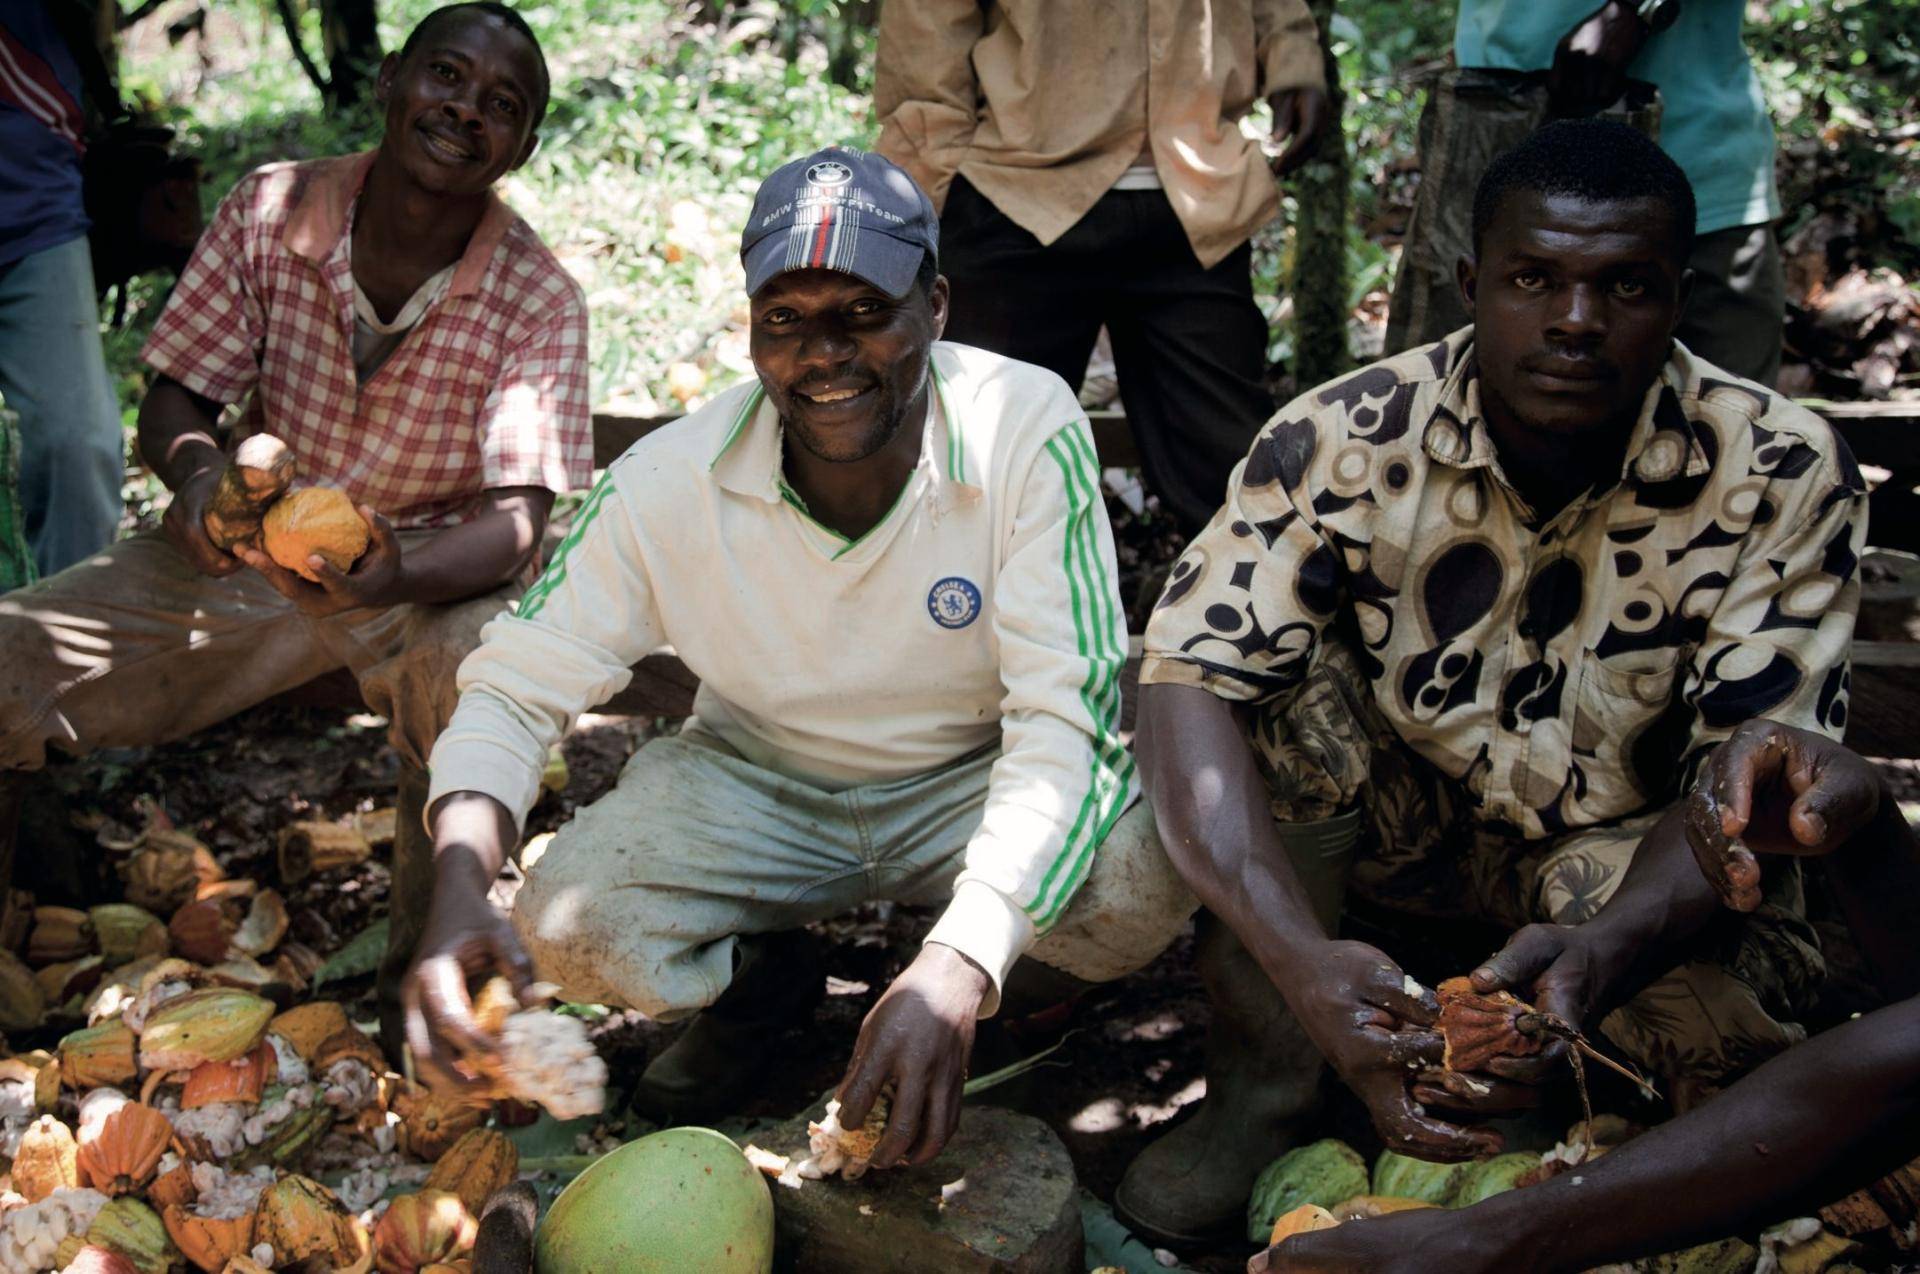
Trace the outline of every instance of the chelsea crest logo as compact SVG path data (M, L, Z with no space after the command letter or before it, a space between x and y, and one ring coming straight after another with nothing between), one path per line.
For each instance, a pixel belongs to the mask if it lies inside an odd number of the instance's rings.
M962 629L974 621L981 609L981 594L973 583L961 577L946 577L935 583L928 594L927 605L929 614L937 624L948 629Z

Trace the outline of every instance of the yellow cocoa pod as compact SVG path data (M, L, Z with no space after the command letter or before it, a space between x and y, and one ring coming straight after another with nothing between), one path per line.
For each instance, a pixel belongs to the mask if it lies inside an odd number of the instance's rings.
M1298 1234L1333 1228L1339 1225L1339 1221L1325 1208L1315 1204L1304 1204L1278 1217L1267 1243L1271 1246Z
M140 1036L140 1061L145 1068L171 1071L190 1070L207 1061L227 1061L250 1052L260 1041L275 1010L272 1002L244 991L222 987L208 987L166 1001L146 1017Z

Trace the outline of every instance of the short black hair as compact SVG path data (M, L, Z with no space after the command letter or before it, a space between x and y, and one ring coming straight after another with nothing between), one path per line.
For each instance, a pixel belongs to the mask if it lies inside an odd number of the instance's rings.
M549 68L540 42L530 27L517 11L498 0L461 0L432 11L417 24L407 36L399 51L400 60L405 61L416 48L422 36L437 20L462 12L475 12L495 18L523 37L533 47L539 68L538 99L531 112L531 126L538 127L544 118L549 102L551 85Z
M1472 233L1475 255L1479 254L1484 236L1508 198L1519 192L1566 196L1593 202L1651 199L1665 206L1671 218L1677 263L1684 266L1692 251L1697 207L1690 183L1678 164L1645 134L1620 122L1599 119L1560 120L1547 124L1493 161L1476 189L1473 207Z
M924 252L911 289L930 297L934 284L938 277L938 268L937 259L933 251Z

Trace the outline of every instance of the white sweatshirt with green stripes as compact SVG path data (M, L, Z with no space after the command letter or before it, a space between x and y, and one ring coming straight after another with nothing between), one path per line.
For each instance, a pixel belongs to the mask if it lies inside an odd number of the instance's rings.
M637 659L670 645L700 679L696 718L753 763L830 790L924 774L996 741L1003 748L950 905L928 938L965 952L1000 984L1013 961L1060 917L1112 825L1138 795L1132 760L1119 742L1120 676L1127 648L1113 548L1088 421L1065 384L1049 371L968 347L940 342L933 352L935 390L919 464L890 514L853 543L814 522L782 478L780 422L754 381L638 442L604 473L545 572L514 611L492 621L459 672L461 703L432 753L432 799L459 789L491 794L520 822L533 802L546 750L584 712L623 688Z

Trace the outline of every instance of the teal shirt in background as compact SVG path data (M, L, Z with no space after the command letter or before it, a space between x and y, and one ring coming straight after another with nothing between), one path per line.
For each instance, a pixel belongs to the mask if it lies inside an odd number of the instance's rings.
M1698 233L1777 220L1781 212L1774 177L1774 135L1761 88L1742 40L1744 0L1682 0L1678 18L1668 30L1651 35L1627 73L1658 86L1663 100L1659 142L1687 174L1696 196ZM1455 39L1455 57L1459 66L1542 72L1550 67L1558 41L1599 8L1597 0L1460 0Z

